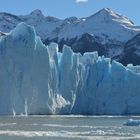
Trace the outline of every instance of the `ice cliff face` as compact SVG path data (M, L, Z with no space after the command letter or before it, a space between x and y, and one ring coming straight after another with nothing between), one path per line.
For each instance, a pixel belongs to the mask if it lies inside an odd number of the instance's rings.
M68 46L64 46L62 53L58 52L58 44L52 43L48 46L44 45L36 34L33 28L21 22L15 29L8 34L0 37L0 114L2 115L39 114L113 114L140 114L140 86L139 88L140 76L139 71L135 71L135 67L132 66L126 67L115 61L111 62L110 59L98 56L97 52L86 53L82 56L81 54L73 52Z

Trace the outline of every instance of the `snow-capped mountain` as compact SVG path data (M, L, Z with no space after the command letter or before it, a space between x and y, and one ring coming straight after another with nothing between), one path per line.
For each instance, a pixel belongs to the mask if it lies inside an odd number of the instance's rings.
M134 26L132 22L128 19L116 13L109 9L103 9L91 16L86 18L82 18L80 19L74 18L65 20L63 26L58 30L57 28L57 34L52 34L51 38L58 37L60 41L60 39L68 39L72 38L79 37L85 33L87 33L91 35L100 37L102 39L102 44L107 42L108 40L112 40L122 42L124 42L131 38L139 32L140 32L140 27Z
M76 52L80 52L82 53L90 51L98 51L100 55L104 55L111 58L118 59L119 59L119 57L123 55L125 43L139 33L140 33L140 27L133 24L133 22L126 17L119 14L107 8L105 8L88 17L82 18L71 17L63 20L53 17L48 16L44 16L42 12L40 10L36 10L27 15L22 15L18 16L7 13L0 13L0 31L4 32L8 32L15 27L18 23L23 22L24 22L30 25L34 26L37 33L45 44L48 44L53 41L58 43L60 48L58 49L62 50L63 45L66 44L72 47L72 49Z

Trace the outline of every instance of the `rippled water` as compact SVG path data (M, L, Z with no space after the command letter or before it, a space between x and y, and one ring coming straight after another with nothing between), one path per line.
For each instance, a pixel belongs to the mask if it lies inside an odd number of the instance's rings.
M123 126L123 124L126 120L130 118L130 117L119 117L104 116L98 117L94 116L90 117L86 116L33 116L23 117L19 116L21 117L0 117L0 140L68 140L103 140L101 139L110 140L117 140L122 139L126 140L140 139L140 127L136 126ZM132 118L136 119L134 118L140 119L140 117L131 117Z

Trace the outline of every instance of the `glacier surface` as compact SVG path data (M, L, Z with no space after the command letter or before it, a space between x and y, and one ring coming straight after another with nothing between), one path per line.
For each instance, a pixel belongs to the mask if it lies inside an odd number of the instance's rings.
M115 115L140 114L140 74L135 72L135 68L131 65L125 67L116 61L112 61L108 58L100 57L97 52L87 53L83 55L73 52L68 46L64 46L62 53L58 52L58 45L54 43L46 46L42 43L40 38L36 34L33 27L29 26L24 23L19 23L17 27L8 34L0 37L0 115L23 115L56 114L71 114L106 115Z

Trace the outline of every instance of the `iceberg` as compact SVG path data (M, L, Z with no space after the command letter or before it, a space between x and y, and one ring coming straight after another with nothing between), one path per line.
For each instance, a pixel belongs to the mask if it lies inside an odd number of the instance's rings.
M129 119L123 124L126 126L140 126L140 120Z
M33 27L29 26L24 23L19 23L16 28L6 35L0 37L0 115L19 115L23 114L26 115L66 114L99 115L117 115L140 114L140 85L139 87L140 79L140 72L135 72L138 67L131 65L126 67L119 63L103 56L98 56L97 52L86 53L83 55L73 52L70 47L64 45L62 52L58 52L58 44L52 43L47 46L43 44L39 36L37 36Z

